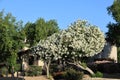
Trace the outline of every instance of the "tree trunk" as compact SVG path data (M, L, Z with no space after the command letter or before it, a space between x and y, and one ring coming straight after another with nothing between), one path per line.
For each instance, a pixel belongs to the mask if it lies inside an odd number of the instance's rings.
M84 70L88 71L92 76L94 73L90 68L86 66L87 67L84 67L81 65L77 63L78 64L74 63L66 62L70 65L72 65L83 70Z
M46 68L47 72L46 70L47 74L47 78L50 78L50 74L49 70L51 62L49 59L48 63L45 64Z
M49 68L50 67L46 66L47 72L47 78L49 78Z

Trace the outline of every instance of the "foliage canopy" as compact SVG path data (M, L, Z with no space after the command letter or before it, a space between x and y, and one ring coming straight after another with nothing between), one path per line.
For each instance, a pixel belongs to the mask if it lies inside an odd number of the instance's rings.
M66 30L64 30L58 33L56 33L49 37L45 40L41 40L38 45L38 49L35 50L36 53L42 56L43 53L44 57L51 55L52 56L59 58L64 58L69 56L69 58L74 58L84 56L93 56L93 55L98 53L103 49L105 41L104 35L100 30L99 28L98 30L98 27L88 24L86 21L83 21L79 20L75 22ZM39 49L40 46L40 51ZM42 50L43 49L45 50Z
M110 23L107 25L108 31L106 34L106 37L107 41L108 41L114 45L114 44L118 46L119 48L120 44L120 0L115 0L113 4L107 8L109 14L112 15L113 19L117 22L115 23Z
M3 63L1 62L6 62L10 67L15 66L17 57L17 54L18 50L22 48L23 46L23 40L24 40L23 36L21 32L22 26L23 28L22 23L22 21L17 22L15 18L16 17L11 16L13 15L9 13L8 12L5 16L4 11L1 11L0 14L0 59L1 57L0 62Z
M80 58L84 56L92 56L98 53L103 49L105 41L104 35L100 30L100 29L95 26L91 25L87 22L85 21L79 20L75 22L71 25L69 27L67 30L64 30L58 33L56 33L49 37L45 40L40 40L40 41L37 46L32 48L35 53L35 54L39 55L41 59L45 62L47 66L46 66L48 70L47 69L47 73L49 70L49 66L52 60L60 60L72 62L77 61L79 61Z
M115 22L120 22L120 0L114 0L114 3L110 6L107 8L108 12L108 14L112 15L113 19L117 21Z
M30 47L33 46L39 42L40 40L45 39L49 36L53 34L54 33L58 32L59 30L57 22L54 20L45 21L43 18L39 18L38 21L37 19L35 23L28 22L27 24L26 22L26 24L24 28L24 29L26 36L27 43L30 44Z

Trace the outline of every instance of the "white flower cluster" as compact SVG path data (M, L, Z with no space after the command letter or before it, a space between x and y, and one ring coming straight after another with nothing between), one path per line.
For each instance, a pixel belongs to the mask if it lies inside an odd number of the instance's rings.
M89 24L85 21L79 20L78 21L73 23L74 24L71 24L67 30L64 30L58 33L56 33L49 37L45 40L41 40L36 47L40 47L39 46L42 48L35 48L38 50L33 50L37 53L35 54L39 54L41 58L46 59L44 60L51 59L66 58L70 58L75 59L76 57L80 57L84 55L85 56L92 56L98 53L102 50L104 46L105 40L103 32L101 32L99 28L95 26Z

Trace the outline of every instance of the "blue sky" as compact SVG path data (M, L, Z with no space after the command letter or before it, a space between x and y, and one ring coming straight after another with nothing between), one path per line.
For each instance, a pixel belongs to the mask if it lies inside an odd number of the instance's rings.
M103 32L107 32L107 30L106 26L109 22L113 22L114 21L111 16L107 14L107 12L106 8L112 4L114 0L0 0L0 10L4 9L6 13L10 12L14 16L15 16L18 21L21 20L25 23L29 21L32 22L36 21L39 18L44 18L46 20L55 19L57 22L61 30L62 29L66 29L70 24L79 19L86 20L93 25L95 25L99 27Z

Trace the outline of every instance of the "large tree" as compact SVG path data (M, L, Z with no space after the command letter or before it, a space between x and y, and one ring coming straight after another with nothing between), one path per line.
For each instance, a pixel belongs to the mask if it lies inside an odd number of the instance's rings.
M120 47L120 0L114 0L113 4L107 8L109 16L110 14L116 22L115 23L111 22L107 25L108 31L106 34L106 38L108 42L112 44L113 46L117 46L116 49ZM115 54L119 55L118 56L118 62L120 62L120 58L119 54L120 55L119 51L120 49L118 49L118 53L113 53Z
M54 33L58 32L59 30L57 22L54 20L45 21L43 18L38 18L40 19L36 20L36 22L32 23L30 22L26 23L24 30L26 34L27 43L31 45L29 46L32 46L39 42L41 39L46 39L46 38Z
M115 46L120 47L120 23L110 23L107 25L108 31L106 34L106 40L112 44L113 45L117 45Z
M120 0L114 0L113 4L107 8L108 12L108 14L112 15L113 19L117 22L120 22Z
M113 45L117 45L119 48L120 44L120 1L118 0L114 0L113 4L107 8L109 14L112 15L113 19L117 22L115 23L111 23L111 22L107 25L108 31L106 34L106 36L107 40L113 44Z
M13 65L15 67L17 56L18 49L19 50L22 48L23 44L23 38L22 36L24 35L21 35L21 31L22 23L20 22L16 22L15 16L14 18L10 13L7 13L5 16L4 11L1 11L0 14L0 56L1 60L0 58L0 63L4 63L3 62L7 63L10 67L10 69Z
M48 73L47 76L49 76L49 67L52 60L63 60L69 63L73 63L73 64L78 66L84 69L83 67L78 64L82 61L80 61L80 58L84 56L92 56L98 53L103 49L105 41L104 35L100 30L100 29L95 26L93 26L89 24L85 21L83 21L79 20L75 22L71 25L70 26L67 30L64 30L58 33L56 33L49 37L45 40L41 40L38 45L39 46L37 46L33 48L36 54L39 55L40 55L40 57L44 62L46 64L47 72ZM93 72L89 70L91 69L85 68L85 70L87 70L91 72L92 75L93 73Z

